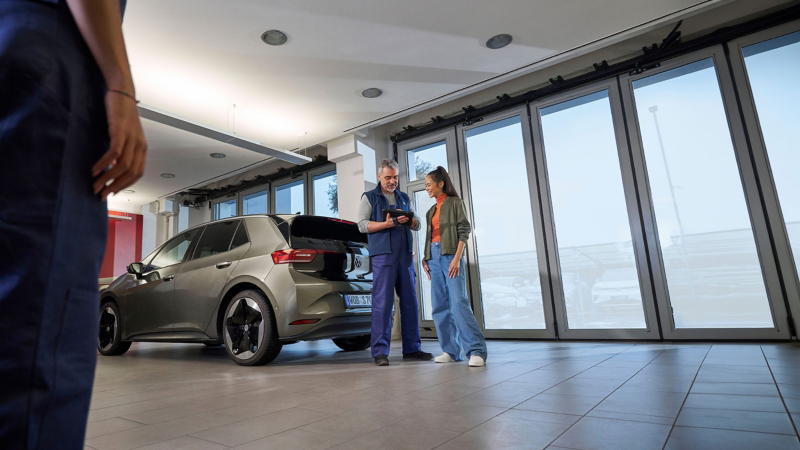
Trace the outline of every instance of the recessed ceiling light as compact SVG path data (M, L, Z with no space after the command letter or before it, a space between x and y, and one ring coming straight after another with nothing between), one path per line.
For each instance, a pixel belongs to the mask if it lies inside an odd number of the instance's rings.
M168 178L166 179L175 178L175 175L170 173L162 173L160 176L163 178Z
M499 49L504 47L510 44L513 39L511 35L507 34L500 34L491 38L486 42L486 46L490 49Z
M217 159L221 159L226 157L226 155L222 153L212 153L209 155L213 158Z
M129 190L123 190L122 193L131 194L135 193L135 191L133 190L127 189Z
M268 45L277 46L283 45L287 42L288 38L286 34L278 30L271 30L264 32L261 36L261 40Z
M362 93L362 96L368 98L374 98L378 97L382 95L382 90L377 88L367 88L369 89L365 89Z

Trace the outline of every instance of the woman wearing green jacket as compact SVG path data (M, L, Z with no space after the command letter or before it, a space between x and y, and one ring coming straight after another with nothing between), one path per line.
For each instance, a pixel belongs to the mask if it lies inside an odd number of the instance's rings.
M463 202L459 197L445 169L440 166L426 176L426 190L429 196L436 199L437 204L427 212L427 229L423 267L431 283L432 314L443 353L434 359L438 364L463 360L464 356L469 357L469 365L475 367L484 366L487 355L485 340L478 323L472 312L467 294L465 266L463 251L471 229Z

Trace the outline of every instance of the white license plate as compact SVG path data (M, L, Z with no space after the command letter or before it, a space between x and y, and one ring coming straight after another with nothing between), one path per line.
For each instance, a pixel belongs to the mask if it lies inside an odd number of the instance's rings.
M371 307L372 303L372 295L344 295L347 306L351 308L366 307Z

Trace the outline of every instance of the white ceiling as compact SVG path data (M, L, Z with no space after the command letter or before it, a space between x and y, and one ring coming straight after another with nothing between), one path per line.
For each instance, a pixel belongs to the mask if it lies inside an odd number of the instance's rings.
M137 0L128 3L123 26L138 96L144 103L184 118L284 149L312 146L342 135L345 130L546 57L585 44L697 4L717 2L698 0L411 0L396 1L354 0L168 0ZM220 162L209 159L208 153L218 151L220 144L196 140L187 133L172 134L153 123L146 125L151 153L146 178L135 187L142 203L154 200L148 196L187 187L189 182L264 158L243 150L222 151L232 156ZM286 44L277 48L262 43L259 36L268 29L280 29L290 37ZM515 41L505 49L491 50L484 46L487 39L499 33L510 33ZM370 86L384 90L384 95L376 99L364 99L359 93ZM157 178L161 172L174 172L179 177L165 182ZM149 181L157 182L158 188L150 188Z

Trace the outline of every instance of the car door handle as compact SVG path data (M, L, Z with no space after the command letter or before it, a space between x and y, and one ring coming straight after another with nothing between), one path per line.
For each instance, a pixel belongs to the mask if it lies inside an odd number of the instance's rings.
M219 269L221 269L229 267L232 263L231 261L227 261L225 262L221 262L217 264L216 263L216 268Z
M175 277L175 275L173 274L169 275L168 275L162 278L163 281L172 281Z

